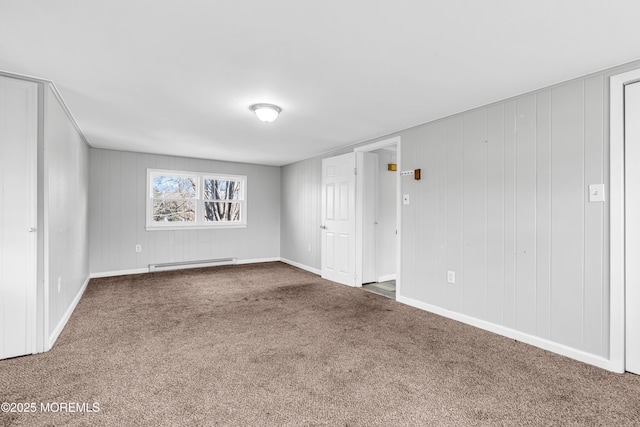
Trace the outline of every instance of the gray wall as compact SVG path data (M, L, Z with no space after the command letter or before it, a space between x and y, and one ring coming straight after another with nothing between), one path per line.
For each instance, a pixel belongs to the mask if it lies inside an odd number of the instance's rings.
M587 191L589 184L605 183L608 193L608 77L640 66L636 62L436 121L385 137L402 136L402 170L421 168L423 179L402 178L402 192L411 194L411 205L402 206L402 237L401 296L408 300L469 317L598 356L608 357L609 337L608 228L608 203L589 203ZM283 172L283 208L288 214L283 219L281 253L289 259L316 269L320 268L320 250L316 245L310 253L300 250L308 240L318 241L320 215L300 216L295 213L317 212L320 201L320 157L285 166ZM456 284L446 284L446 270L456 271Z
M608 284L604 272L607 240L605 229L605 204L587 202L587 185L604 183L604 77L600 74L426 125L403 134L403 169L423 168L423 181L404 180L403 192L411 194L413 203L403 207L403 241L402 292L404 296L604 357L608 352ZM456 271L456 284L446 284L446 270Z
M89 176L88 170L89 160L89 149L51 89L45 83L44 100L43 164L44 170L43 174L45 241L45 265L48 265L49 301L49 334L59 332L74 301L78 296L89 277L88 208ZM60 290L58 290L58 279L60 279Z
M150 264L236 257L240 260L253 260L278 258L280 254L280 168L276 167L117 151L91 148L90 153L90 196L89 201L90 223L90 271L94 274L144 269ZM247 175L247 194L248 224L247 228L218 229L145 231L145 221L147 168ZM142 253L136 253L134 247L138 244L142 245Z
M282 168L282 195L281 228L281 241L280 254L283 259L308 267L312 270L320 270L320 221L321 209L320 205L321 191L321 176L322 164L320 156L310 159L295 163Z

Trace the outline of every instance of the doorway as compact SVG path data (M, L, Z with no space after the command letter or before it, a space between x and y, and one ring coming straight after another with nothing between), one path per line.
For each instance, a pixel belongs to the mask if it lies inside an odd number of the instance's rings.
M375 283L395 281L395 295L399 296L401 291L401 245L400 186L401 140L399 136L356 148L354 152L322 159L321 230L321 276L326 279L351 286L360 287L369 280ZM381 195L377 188L380 178L375 163L380 169L386 166L379 163L380 155L388 156L397 162L395 171L385 171L385 194ZM384 210L396 212L392 219L386 214L384 227L388 232L372 230L382 224L375 224L377 215L381 214L376 206L382 201L385 203ZM365 197L365 189L370 194Z
M396 243L396 203L397 149L396 144L375 150L363 153L363 167L362 173L364 205L362 218L363 224L363 245L362 286L367 290L391 298L395 299L396 289L396 267L395 263Z
M356 237L357 259L356 266L359 280L357 285L371 291L394 299L399 295L400 231L400 174L399 161L400 137L386 140L356 148L358 166L356 216L357 220Z

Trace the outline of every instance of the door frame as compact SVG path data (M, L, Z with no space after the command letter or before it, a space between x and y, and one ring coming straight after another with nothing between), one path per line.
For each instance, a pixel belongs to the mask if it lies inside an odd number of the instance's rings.
M640 69L630 71L612 76L610 80L610 276L610 338L609 361L611 370L622 373L626 371L625 338L626 309L625 292L626 273L625 262L626 253L625 248L626 233L625 224L625 187L624 112L624 85L640 81Z
M396 250L396 300L401 294L401 235L402 237L401 229L402 217L401 212L401 178L400 174L401 168L401 137L397 136L392 138L361 146L355 147L357 168L359 172L363 162L363 157L360 153L373 151L390 146L396 145L397 149L396 202L396 227L397 231ZM362 284L363 260L363 237L364 190L363 173L358 173L356 177L356 254L355 258L356 276L356 286L361 288Z

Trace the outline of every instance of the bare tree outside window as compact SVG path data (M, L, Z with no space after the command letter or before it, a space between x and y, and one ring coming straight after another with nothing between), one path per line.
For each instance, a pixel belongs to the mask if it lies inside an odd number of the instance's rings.
M234 203L229 201L241 199L241 194L242 186L240 181L221 179L204 179L205 221L240 221L240 203Z
M191 177L161 176L154 176L153 181L153 222L191 222L195 221L195 214L196 206L194 200L197 196L196 180Z

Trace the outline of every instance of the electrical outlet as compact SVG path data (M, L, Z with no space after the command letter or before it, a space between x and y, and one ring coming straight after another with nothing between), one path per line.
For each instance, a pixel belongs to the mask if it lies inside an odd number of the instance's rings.
M410 195L408 194L403 194L403 204L408 205L410 204Z
M138 253L142 252L142 246L138 244L138 245L135 246L135 250L137 254Z
M61 290L61 277L58 277L57 288L58 288L58 292L62 291Z
M447 283L454 284L455 284L455 271L447 271Z

